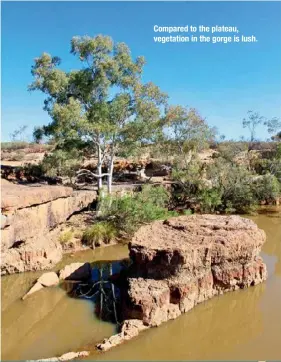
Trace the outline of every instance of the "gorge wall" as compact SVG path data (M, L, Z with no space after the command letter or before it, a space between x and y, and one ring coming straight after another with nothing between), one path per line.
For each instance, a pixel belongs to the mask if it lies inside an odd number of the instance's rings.
M48 269L53 267L62 257L62 248L58 240L58 236L55 227L64 222L74 213L85 208L96 199L96 191L74 191L71 187L53 186L32 185L27 186L23 185L15 185L11 183L2 181L1 190L2 190L1 219L1 251L2 255L1 268L1 275L27 271Z

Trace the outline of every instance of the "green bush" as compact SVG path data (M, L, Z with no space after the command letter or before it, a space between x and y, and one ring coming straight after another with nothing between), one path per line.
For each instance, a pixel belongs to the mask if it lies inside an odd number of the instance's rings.
M83 242L88 245L100 246L102 242L108 244L112 240L117 237L117 231L113 223L104 221L100 221L85 230L82 237L82 242Z
M106 220L110 220L111 222L121 235L130 235L143 223L151 222L152 221L178 215L176 212L169 212L167 208L170 196L167 190L161 186L153 187L145 185L141 192L136 192L131 194L127 194L123 196L106 196L99 201L99 217Z
M238 213L246 213L254 211L256 209L258 201L255 195L253 184L253 175L249 172L245 166L229 162L219 157L214 163L207 168L207 176L211 181L213 189L214 188L220 191L221 197L221 204L216 209L219 211L224 211L231 210Z
M1 142L1 147L2 151L9 151L7 152L19 150L24 150L25 153L42 153L52 149L54 145L47 144L43 144L31 143L23 141L14 141L10 142Z
M258 201L264 201L271 202L275 200L280 196L281 192L281 185L276 177L273 175L268 174L268 175L261 176L257 178L254 182L254 189L255 195Z
M218 157L222 157L228 161L233 163L233 159L238 155L243 152L245 152L249 149L249 144L245 142L226 141L218 144L217 149L218 153Z
M189 168L172 173L176 187L173 192L173 199L175 203L179 202L188 204L188 201L200 206L200 211L206 212L247 213L255 211L258 205L262 201L273 201L281 194L280 183L275 175L269 175L259 176L250 172L245 166L230 162L226 158L217 157L212 164L203 167L197 159L198 165L191 163Z
M222 203L222 194L221 190L216 189L212 188L214 189L203 189L199 194L199 199L202 212L211 213L216 211Z
M70 241L72 238L74 234L72 230L69 230L62 232L59 237L59 242L62 244L64 244Z
M80 167L81 161L80 156L78 151L74 150L70 152L65 151L61 150L56 150L51 154L45 155L43 160L41 164L43 171L47 176L54 177L56 176L69 177L71 184L73 179L76 175L76 173Z

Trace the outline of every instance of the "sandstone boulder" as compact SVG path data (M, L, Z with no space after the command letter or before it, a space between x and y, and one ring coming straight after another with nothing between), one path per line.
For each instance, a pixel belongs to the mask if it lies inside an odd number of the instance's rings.
M2 181L1 186L2 195L1 204L1 208L8 211L16 210L29 207L34 205L38 205L55 200L59 198L64 198L72 195L73 189L69 187L55 186L47 186L35 184L26 186L27 185L21 185L10 183L3 183Z
M89 280L91 277L92 269L90 263L82 263L76 262L78 263L71 263L70 265L66 265L59 273L59 279L64 280L82 281Z
M24 300L29 296L32 294L33 294L38 291L44 288L44 286L38 282L36 282L36 284L21 298Z
M220 265L226 262L244 264L253 260L257 257L264 242L266 237L264 231L259 229L253 221L237 216L194 215L190 216L183 216L164 221L157 221L151 224L141 227L135 235L129 246L130 252L130 256L135 266L142 275L149 278L160 279L174 275L183 270L192 278L200 274L202 270L209 268L213 265Z
M106 351L122 343L126 340L129 340L135 337L143 330L147 329L148 327L144 325L145 324L141 321L137 319L132 319L128 320L125 320L122 324L120 333L114 335L108 338L104 339L101 343L96 346L97 348L98 349L102 351Z
M18 272L49 269L54 266L62 258L62 250L59 241L59 235L55 235L58 231L59 225L63 223L73 214L84 209L96 199L96 191L73 191L72 188L60 186L25 185L7 184L5 183L1 185L2 189L1 250L2 254L1 275Z
M7 226L9 225L8 218L6 215L1 214L1 229L3 229Z
M219 294L255 285L265 280L267 276L266 267L259 255L262 246L266 239L265 234L253 221L237 216L194 215L172 218L167 221L156 221L149 225L142 226L136 233L129 246L132 263L131 274L128 279L128 288L125 293L124 302L125 318L140 319L145 325L156 326L183 313L188 311L197 304Z
M10 204L9 211L5 211L5 216L9 217L10 225L2 231L2 239L1 250L3 251L13 246L19 240L24 241L43 233L47 233L58 225L66 221L72 214L85 208L96 198L96 192L88 191L73 191L71 188L71 194L68 187L66 192L61 192L64 196L58 197L59 191L51 191L52 189L56 190L60 189L60 186L48 186L50 189L48 196L54 198L38 204L27 205L27 201L24 203L19 203L17 210L10 199L3 201L4 207ZM28 190L33 188L31 187L25 186L25 193L22 189L23 197L25 196L27 200L29 196L31 197L30 203L34 202L33 199L33 193ZM38 186L36 196L40 195L40 190L43 190L43 196L46 191L47 185L44 189ZM61 187L63 191L66 188ZM11 194L9 198L13 198Z
M23 272L50 269L56 265L60 261L62 257L62 249L61 245L54 240L46 240L46 236L42 235L38 235L38 238L33 238L25 243L21 243L18 247L12 248L2 252L1 257L1 275Z
M37 361L52 362L67 361L72 360L78 358L85 357L89 356L90 353L87 351L82 351L80 352L68 352L59 357L54 357L43 359L35 360Z
M45 287L54 286L59 284L59 279L56 273L54 272L46 272L48 273L44 273L41 277L39 277L37 281L42 285Z

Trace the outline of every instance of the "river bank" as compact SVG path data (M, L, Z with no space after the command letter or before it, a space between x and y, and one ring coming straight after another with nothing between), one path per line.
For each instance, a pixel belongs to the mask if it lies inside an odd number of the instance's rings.
M278 359L281 318L279 307L281 299L280 287L281 283L281 232L280 213L270 213L251 217L268 236L263 248L263 257L268 267L269 275L267 282L253 288L220 296L198 306L186 314L157 328L150 329L133 340L105 353L99 353L94 350L95 343L104 337L113 334L115 329L114 325L98 320L93 311L93 307L90 302L69 298L60 288L50 288L33 296L24 306L20 298L41 273L29 273L7 276L2 279L2 358L7 360L20 359L33 359L58 355L87 345L91 350L91 355L85 359L125 359L231 359L236 358L261 359ZM105 248L76 253L74 257L66 256L57 268L74 261L119 260L128 255L126 246L116 245Z

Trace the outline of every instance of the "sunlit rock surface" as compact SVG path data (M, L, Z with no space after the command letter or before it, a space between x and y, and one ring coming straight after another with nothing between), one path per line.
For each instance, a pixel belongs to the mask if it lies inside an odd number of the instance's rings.
M152 327L157 326L188 311L198 304L217 295L255 285L265 280L267 276L266 266L259 254L262 246L266 239L266 235L253 221L237 216L193 215L174 218L164 221L157 221L141 227L136 233L129 246L132 263L123 297L123 309L125 324L132 320L140 320L138 325ZM126 340L122 333L114 336L98 345L99 349L106 350ZM134 333L128 334L133 337Z

